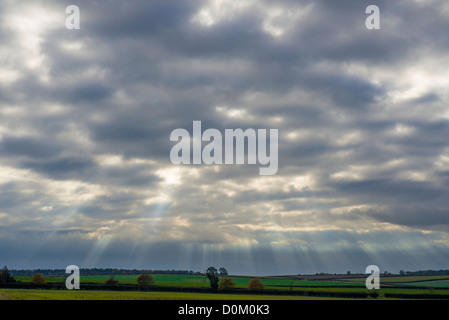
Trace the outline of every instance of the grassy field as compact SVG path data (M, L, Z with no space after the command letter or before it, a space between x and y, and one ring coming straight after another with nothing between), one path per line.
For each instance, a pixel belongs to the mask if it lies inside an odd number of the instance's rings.
M230 294L159 292L87 291L15 289L1 289L0 298L17 299L67 299L110 300L116 299L120 300L137 299L167 299L171 300L178 299L220 299L224 300L243 299L282 299L317 299L316 297L279 295L269 295L269 291L263 295ZM348 279L336 281L306 280L290 279L286 277L259 277L265 286L266 290L286 290L331 293L371 293L365 287L365 278ZM377 291L380 300L385 298L385 294L428 294L449 295L449 283L448 276L406 276L402 277L391 277L381 278L381 289ZM209 288L209 282L205 276L178 274L154 274L155 284L159 286L188 287L196 288L200 287ZM95 283L102 284L109 279L110 275L99 275L97 276L81 276L81 283ZM113 278L123 284L136 284L139 275L117 275ZM236 288L247 288L252 277L230 276L236 284ZM45 276L47 282L65 282L65 277ZM32 277L16 276L16 280L24 282L30 282ZM413 288L407 288L407 286L419 286L423 289Z
M342 286L365 287L363 283L336 281L304 280L295 280L284 278L260 277L261 280L267 288L285 289L291 285L295 287L310 287L321 286L325 287ZM176 274L156 274L153 275L156 285L186 287L209 287L209 281L205 276ZM103 283L111 277L108 275L100 275L96 276L81 276L81 283ZM113 278L123 284L136 284L138 275L117 275ZM247 288L248 285L252 278L248 277L230 276L236 284L236 288ZM65 282L66 277L54 277L48 276L46 278L47 282ZM24 282L31 282L31 276L15 276L16 280Z
M424 281L424 282L436 280L449 280L449 276L445 275L442 275L438 276L409 276L387 277L381 277L380 279L381 283L398 283L419 282ZM364 283L366 279L367 278L354 278L350 279L343 279L340 281L347 282L357 282Z
M400 283L403 285L415 286L420 287L442 288L449 288L449 280L438 280L434 281L426 281L414 282Z
M320 298L299 296L259 295L233 294L208 294L168 292L125 292L103 291L80 291L58 290L40 290L18 289L0 289L0 298L11 300L302 300L331 299L329 298Z

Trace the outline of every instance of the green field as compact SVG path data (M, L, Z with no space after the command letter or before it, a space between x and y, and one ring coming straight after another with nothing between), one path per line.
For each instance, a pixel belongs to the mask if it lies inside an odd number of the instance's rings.
M408 276L386 277L381 277L380 279L381 283L397 283L418 282L424 281L441 280L449 280L449 276L447 275L441 275L439 276ZM366 279L367 278L353 278L349 279L343 279L340 281L347 282L357 282L364 283Z
M74 291L64 290L6 289L0 289L0 299L17 300L302 300L331 299L329 298L322 298L298 296L260 295L232 294L220 294L206 293L202 294L194 293L162 292L126 292L104 291Z
M290 284L294 287L323 287L344 286L365 287L364 283L336 281L302 280L294 280L286 278L260 277L261 280L267 288L278 289L289 289ZM176 274L156 274L153 275L156 285L186 287L209 287L209 281L205 276ZM102 284L112 276L106 275L99 275L97 276L81 276L81 283L97 283ZM123 284L136 284L138 275L117 275L113 278ZM252 278L250 277L229 276L236 284L236 288L247 288L248 285ZM46 278L47 282L64 282L66 278L64 277L47 276ZM31 276L15 276L16 280L24 282L31 282Z
M307 292L338 293L371 293L365 287L365 278L348 279L336 281L308 280L291 279L287 277L260 277L266 288L264 295L249 295L237 292L232 294L216 293L187 293L175 292L103 291L85 291L18 289L0 289L0 297L11 299L86 299L90 300L115 299L121 300L136 299L221 299L225 300L238 299L318 299L318 297L309 297ZM376 291L379 295L378 299L384 299L386 294L428 294L449 295L449 283L448 276L404 276L402 277L391 277L381 278L381 289ZM209 282L206 276L182 274L154 274L156 286L174 287L209 288ZM99 275L95 276L81 276L81 290L83 283L91 283L102 284L112 276L109 275ZM120 284L136 284L138 275L115 275L113 279L118 280ZM236 284L236 288L246 288L252 278L241 276L229 276ZM269 290L292 290L297 292L298 296L280 295L270 295ZM55 276L45 276L48 283L56 282L63 283L67 277ZM30 282L32 277L16 276L16 280L23 282ZM421 286L423 289L413 288L407 288L407 286Z
M402 283L400 284L406 285L420 287L442 288L449 288L449 280L438 280L434 281L428 281L412 282Z

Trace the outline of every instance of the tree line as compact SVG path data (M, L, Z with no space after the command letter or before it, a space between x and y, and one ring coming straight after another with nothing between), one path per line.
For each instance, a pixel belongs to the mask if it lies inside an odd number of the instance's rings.
M196 271L188 270L162 270L140 269L132 269L110 268L80 268L80 274L85 275L119 275L142 274L178 274L201 275L205 275L205 273ZM11 275L20 276L32 276L37 273L40 273L41 275L54 276L59 276L57 275L66 276L65 269L40 269L12 269L9 271Z
M230 278L228 278L228 272L226 268L220 267L218 270L214 267L209 267L205 273L210 282L210 286L214 291L219 289L222 290L231 290L235 288L235 282ZM58 273L59 269L37 269L38 272L34 273L30 282L35 285L47 285L47 282L43 274L48 275L54 275L65 274L65 269L63 273ZM154 285L155 281L154 277L150 274L151 270L145 270L144 274L142 271L137 279L137 283L139 287L144 287ZM0 283L15 283L16 281L6 266L5 265L0 274ZM129 270L117 269L102 269L95 268L91 269L86 269L91 271L96 270L98 275L98 270L104 271L110 274L117 270L123 271L118 273L114 273L115 275L128 274L135 274L142 270L133 269ZM262 290L265 288L263 283L257 278L253 278L248 285L248 290ZM118 285L119 281L115 279L113 274L109 279L105 281L105 285L110 286ZM19 274L27 276L34 272L34 270L21 270L26 272ZM160 272L162 273L175 273L175 270L170 271ZM196 274L189 272L182 272L185 274ZM220 280L219 276L223 277Z
M444 270L427 270L409 271L400 270L398 275L417 276L421 276L440 275L449 275L449 270L448 269Z
M222 290L231 290L235 288L235 282L230 278L226 277L228 274L227 270L223 267L218 270L212 266L206 270L206 275L210 282L211 289L215 291L219 289ZM257 278L253 278L250 282L248 286L248 290L254 290L258 291L260 290L264 290L265 288L264 284ZM223 276L220 280L219 276Z

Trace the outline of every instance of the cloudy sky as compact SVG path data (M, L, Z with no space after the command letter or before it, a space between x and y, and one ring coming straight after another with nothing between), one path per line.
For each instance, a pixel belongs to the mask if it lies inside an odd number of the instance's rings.
M27 1L1 0L0 13L0 263L12 268L66 267L72 263L81 267L107 267L204 270L209 266L225 267L233 274L288 274L324 272L364 272L367 265L378 265L381 271L449 269L449 4L446 0L357 1L353 0L243 0ZM202 121L203 128L279 129L279 171L273 176L259 176L259 165L172 165L170 133L178 127L191 131L194 119ZM81 30L67 30L65 8L72 3L81 8ZM381 30L367 30L365 8L373 3L381 9Z

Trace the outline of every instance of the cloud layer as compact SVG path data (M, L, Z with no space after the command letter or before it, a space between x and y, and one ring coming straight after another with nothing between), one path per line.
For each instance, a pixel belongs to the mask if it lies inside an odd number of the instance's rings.
M422 1L291 1L143 1L129 3L76 1L81 11L81 30L65 29L65 7L71 3L43 1L17 5L13 0L0 3L0 58L0 252L9 267L113 266L202 270L212 265L227 267L231 273L256 274L363 271L368 264L377 264L383 270L446 268L449 262L449 110L448 5L444 0ZM275 176L259 177L258 166L175 166L170 161L170 132L178 127L191 131L193 120L202 120L203 128L279 128L279 170ZM367 30L365 8L374 3L381 8L381 30Z

